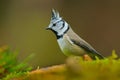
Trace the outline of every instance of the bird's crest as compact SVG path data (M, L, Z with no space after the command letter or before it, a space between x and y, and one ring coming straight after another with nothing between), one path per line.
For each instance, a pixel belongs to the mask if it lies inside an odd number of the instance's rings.
M59 19L60 17L59 12L54 10L53 8L52 10L52 19L51 17L52 21L54 19Z

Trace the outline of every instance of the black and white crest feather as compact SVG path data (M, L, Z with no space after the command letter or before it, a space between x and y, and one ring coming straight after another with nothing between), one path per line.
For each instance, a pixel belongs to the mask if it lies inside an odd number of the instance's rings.
M52 19L51 17L52 21L54 19L59 19L60 17L58 12L53 9L52 10Z

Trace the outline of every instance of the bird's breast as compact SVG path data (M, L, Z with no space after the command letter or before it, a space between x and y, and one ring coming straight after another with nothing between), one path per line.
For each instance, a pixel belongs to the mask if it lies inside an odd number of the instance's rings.
M58 43L60 48L64 54L68 56L71 55L80 55L78 56L85 54L84 48L83 50L81 47L80 47L76 45L70 40L68 36L66 36L57 40Z

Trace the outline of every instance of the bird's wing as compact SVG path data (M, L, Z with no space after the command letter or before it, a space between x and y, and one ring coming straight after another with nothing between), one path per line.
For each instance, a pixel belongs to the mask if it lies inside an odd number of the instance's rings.
M91 56L94 60L96 55L99 59L101 59L105 58L99 53L90 45L86 42L82 40L76 41L78 40L71 39L72 42L82 48L89 53L90 57Z

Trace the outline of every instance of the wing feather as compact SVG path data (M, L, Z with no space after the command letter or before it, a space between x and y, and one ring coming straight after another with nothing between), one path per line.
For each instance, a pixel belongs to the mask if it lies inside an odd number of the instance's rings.
M91 46L87 43L83 41L79 41L79 42L75 40L71 39L72 42L82 48L89 53L90 57L91 56L94 60L96 55L99 59L101 59L105 58L99 53Z

